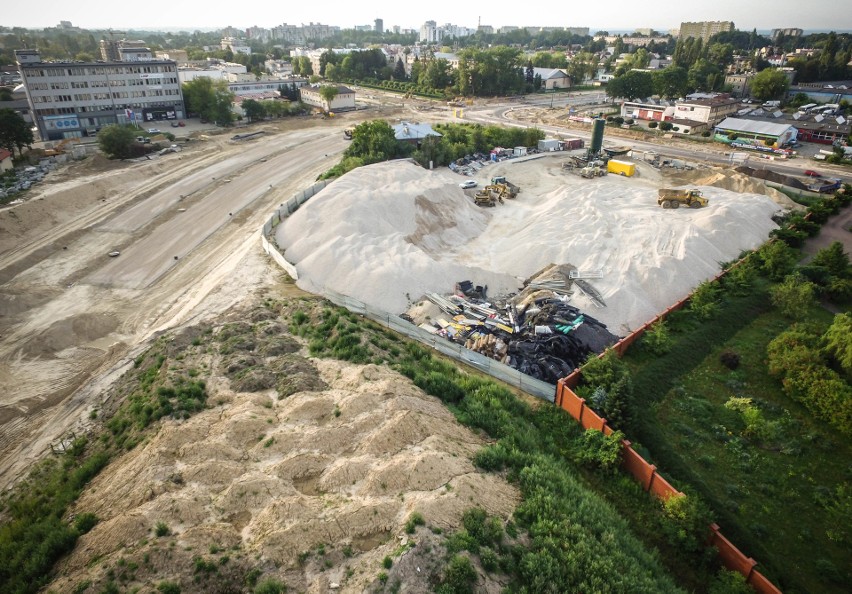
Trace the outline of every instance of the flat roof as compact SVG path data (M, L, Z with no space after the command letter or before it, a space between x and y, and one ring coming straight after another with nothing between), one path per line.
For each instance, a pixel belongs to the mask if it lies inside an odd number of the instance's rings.
M795 126L787 124L779 124L767 122L728 117L716 126L717 129L721 129L773 136L780 136Z

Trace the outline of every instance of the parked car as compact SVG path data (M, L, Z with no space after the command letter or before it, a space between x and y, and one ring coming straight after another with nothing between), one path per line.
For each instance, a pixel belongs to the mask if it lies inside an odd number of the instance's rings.
M821 174L815 171L811 170L805 170L803 174L809 177L818 178L822 177Z
M156 134L160 133L160 130L156 128L148 128L147 131L150 134Z
M177 121L172 121L170 125L174 128L177 128L179 125Z
M477 186L477 182L473 180L466 180L468 181L461 182L458 186L463 189L468 189L473 188Z

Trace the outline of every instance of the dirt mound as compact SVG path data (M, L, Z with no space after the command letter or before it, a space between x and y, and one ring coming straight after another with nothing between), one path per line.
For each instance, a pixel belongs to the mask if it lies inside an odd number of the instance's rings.
M103 337L114 331L119 326L119 320L115 315L96 313L82 313L57 321L44 331L38 334L28 341L22 350L28 355L33 356L51 357L67 348L81 346L85 346L87 343Z
M200 413L186 421L168 421L147 444L136 448L97 477L80 499L75 512L94 512L101 520L63 563L52 589L65 592L87 579L97 588L128 563L137 566L134 578L174 576L185 592L212 592L203 567L223 563L221 550L227 551L230 571L262 566L299 591L313 584L339 583L342 592L361 592L373 580L381 559L398 548L405 522L414 510L422 514L429 525L445 528L458 527L462 513L475 504L494 514L508 517L519 499L516 490L496 475L477 472L470 458L485 442L460 424L438 400L425 394L404 377L384 367L351 365L327 359L310 362L326 389L312 392L299 391L282 400L243 393L226 393L228 382L210 382L231 403ZM225 342L246 337L247 327L224 327ZM251 363L250 357L229 355L222 369ZM167 536L156 537L152 532L159 522ZM324 561L313 563L304 561L320 552ZM163 549L174 553L170 558L159 557ZM216 579L229 579L225 570Z

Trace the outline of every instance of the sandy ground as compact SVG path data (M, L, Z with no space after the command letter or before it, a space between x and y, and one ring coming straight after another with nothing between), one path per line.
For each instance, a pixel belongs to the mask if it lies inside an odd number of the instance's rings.
M57 171L35 189L26 202L0 211L0 387L0 488L6 487L66 433L85 428L90 410L101 401L105 390L148 340L162 330L218 313L244 298L247 291L271 281L269 265L259 248L258 232L273 208L310 183L334 162L336 154L346 146L340 129L352 123L304 119L264 126L270 133L260 140L233 144L228 133L193 140L183 152L148 161L115 164L97 156ZM106 254L117 248L121 256L109 259Z
M460 425L438 399L426 395L405 378L385 367L352 365L322 360L313 362L326 389L299 392L279 401L274 390L257 393L235 392L224 376L209 378L211 400L216 406L183 422L168 420L154 438L117 461L91 483L73 511L94 513L102 520L61 564L51 588L62 593L87 580L97 589L108 580L108 572L120 570L119 558L140 567L133 581L144 583L166 578L181 582L183 592L210 592L210 584L192 582L192 559L198 555L217 561L227 554L230 568L262 567L298 591L327 592L330 584L339 584L341 592L362 592L376 579L383 557L391 555L409 540L403 527L413 511L422 514L429 528L456 529L465 510L476 505L499 517L508 518L519 500L518 491L497 474L476 471L470 457L484 445L482 438ZM162 521L172 533L166 538L152 538L152 529ZM213 545L225 553L210 554ZM411 553L428 554L420 546ZM315 558L299 564L299 556ZM210 365L221 370L221 360Z
M299 271L299 286L313 292L328 287L396 315L429 292L450 293L456 281L469 280L488 287L491 295L517 290L524 279L551 264L571 265L583 270L603 270L604 278L590 282L603 296L607 307L598 309L583 295L575 294L572 302L609 326L617 334L627 334L719 272L721 263L735 259L741 251L761 245L776 226L770 217L780 209L759 182L721 169L697 169L674 178L642 163L633 179L615 175L586 180L563 169L565 155L556 153L523 162L508 161L486 166L474 177L482 187L494 175L503 175L523 189L517 198L491 209L479 208L471 199L476 190L462 191L457 184L465 178L443 169L430 173L405 160L364 167L333 183L278 228L276 239ZM683 185L700 188L711 202L707 208L664 210L657 205L657 189ZM767 192L779 200L786 198L774 191Z

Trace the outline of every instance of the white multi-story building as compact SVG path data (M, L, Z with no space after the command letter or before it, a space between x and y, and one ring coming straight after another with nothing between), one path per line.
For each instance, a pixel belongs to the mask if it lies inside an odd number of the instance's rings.
M223 51L230 48L233 53L238 53L246 55L251 55L251 48L241 39L233 37L224 37L221 41L220 46Z
M326 101L321 95L320 90L324 85L311 85L307 86L303 86L299 89L302 102L326 111L343 111L355 109L355 92L346 86L336 85L337 93L331 101Z
M185 108L176 63L168 60L140 60L125 62L43 62L37 50L15 50L16 57L33 118L42 140L54 140L92 135L103 126L110 124L124 124L134 120L143 123L185 118Z

